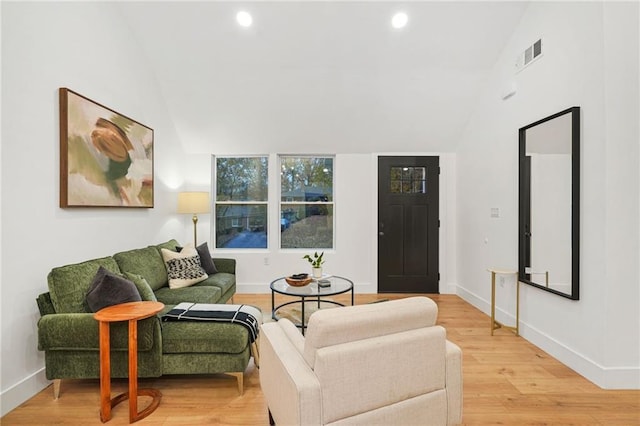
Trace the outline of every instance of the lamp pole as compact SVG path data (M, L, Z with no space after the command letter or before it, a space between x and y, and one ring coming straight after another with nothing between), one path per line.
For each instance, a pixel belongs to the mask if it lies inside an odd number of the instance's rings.
M192 219L194 227L194 247L197 247L197 226L198 218L196 214L194 212Z

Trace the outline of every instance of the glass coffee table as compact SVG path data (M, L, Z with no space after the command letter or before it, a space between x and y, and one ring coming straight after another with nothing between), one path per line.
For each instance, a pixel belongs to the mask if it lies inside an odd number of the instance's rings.
M326 287L320 287L317 281L313 280L310 284L301 287L291 286L285 281L285 277L281 277L271 282L272 319L276 320L280 319L278 311L285 307L299 305L301 306L301 317L300 322L295 324L299 328L304 336L306 327L305 320L305 302L310 301L316 303L319 310L323 303L341 306L346 306L343 304L326 298L326 297L351 292L351 305L354 305L354 286L352 281L346 278L333 275L322 279L327 280L331 283ZM286 302L275 306L275 293L297 298L297 300Z

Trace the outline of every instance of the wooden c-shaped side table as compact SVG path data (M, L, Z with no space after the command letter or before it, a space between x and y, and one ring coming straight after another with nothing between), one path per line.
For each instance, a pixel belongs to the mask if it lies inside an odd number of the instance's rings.
M159 302L144 301L125 303L104 308L95 313L94 317L99 323L100 345L100 374L101 404L100 416L102 423L111 420L111 408L129 398L129 422L133 423L151 414L159 405L162 394L157 389L138 389L137 348L137 321L153 316L164 308L164 304ZM128 365L129 391L112 398L111 393L110 344L110 322L128 321ZM140 394L153 397L150 404L139 413L137 409L137 398Z

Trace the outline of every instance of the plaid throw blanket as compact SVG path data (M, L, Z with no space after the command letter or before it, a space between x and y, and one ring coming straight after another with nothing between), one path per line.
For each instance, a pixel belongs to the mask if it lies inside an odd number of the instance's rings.
M252 306L244 305L214 304L207 304L183 302L177 305L162 317L162 321L204 321L225 322L243 325L249 332L252 344L257 338L260 325L262 322L262 314L260 310Z

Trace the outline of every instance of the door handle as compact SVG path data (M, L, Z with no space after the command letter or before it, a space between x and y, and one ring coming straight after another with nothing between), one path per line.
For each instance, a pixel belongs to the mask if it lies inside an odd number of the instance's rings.
M379 232L379 236L384 236L384 232Z

